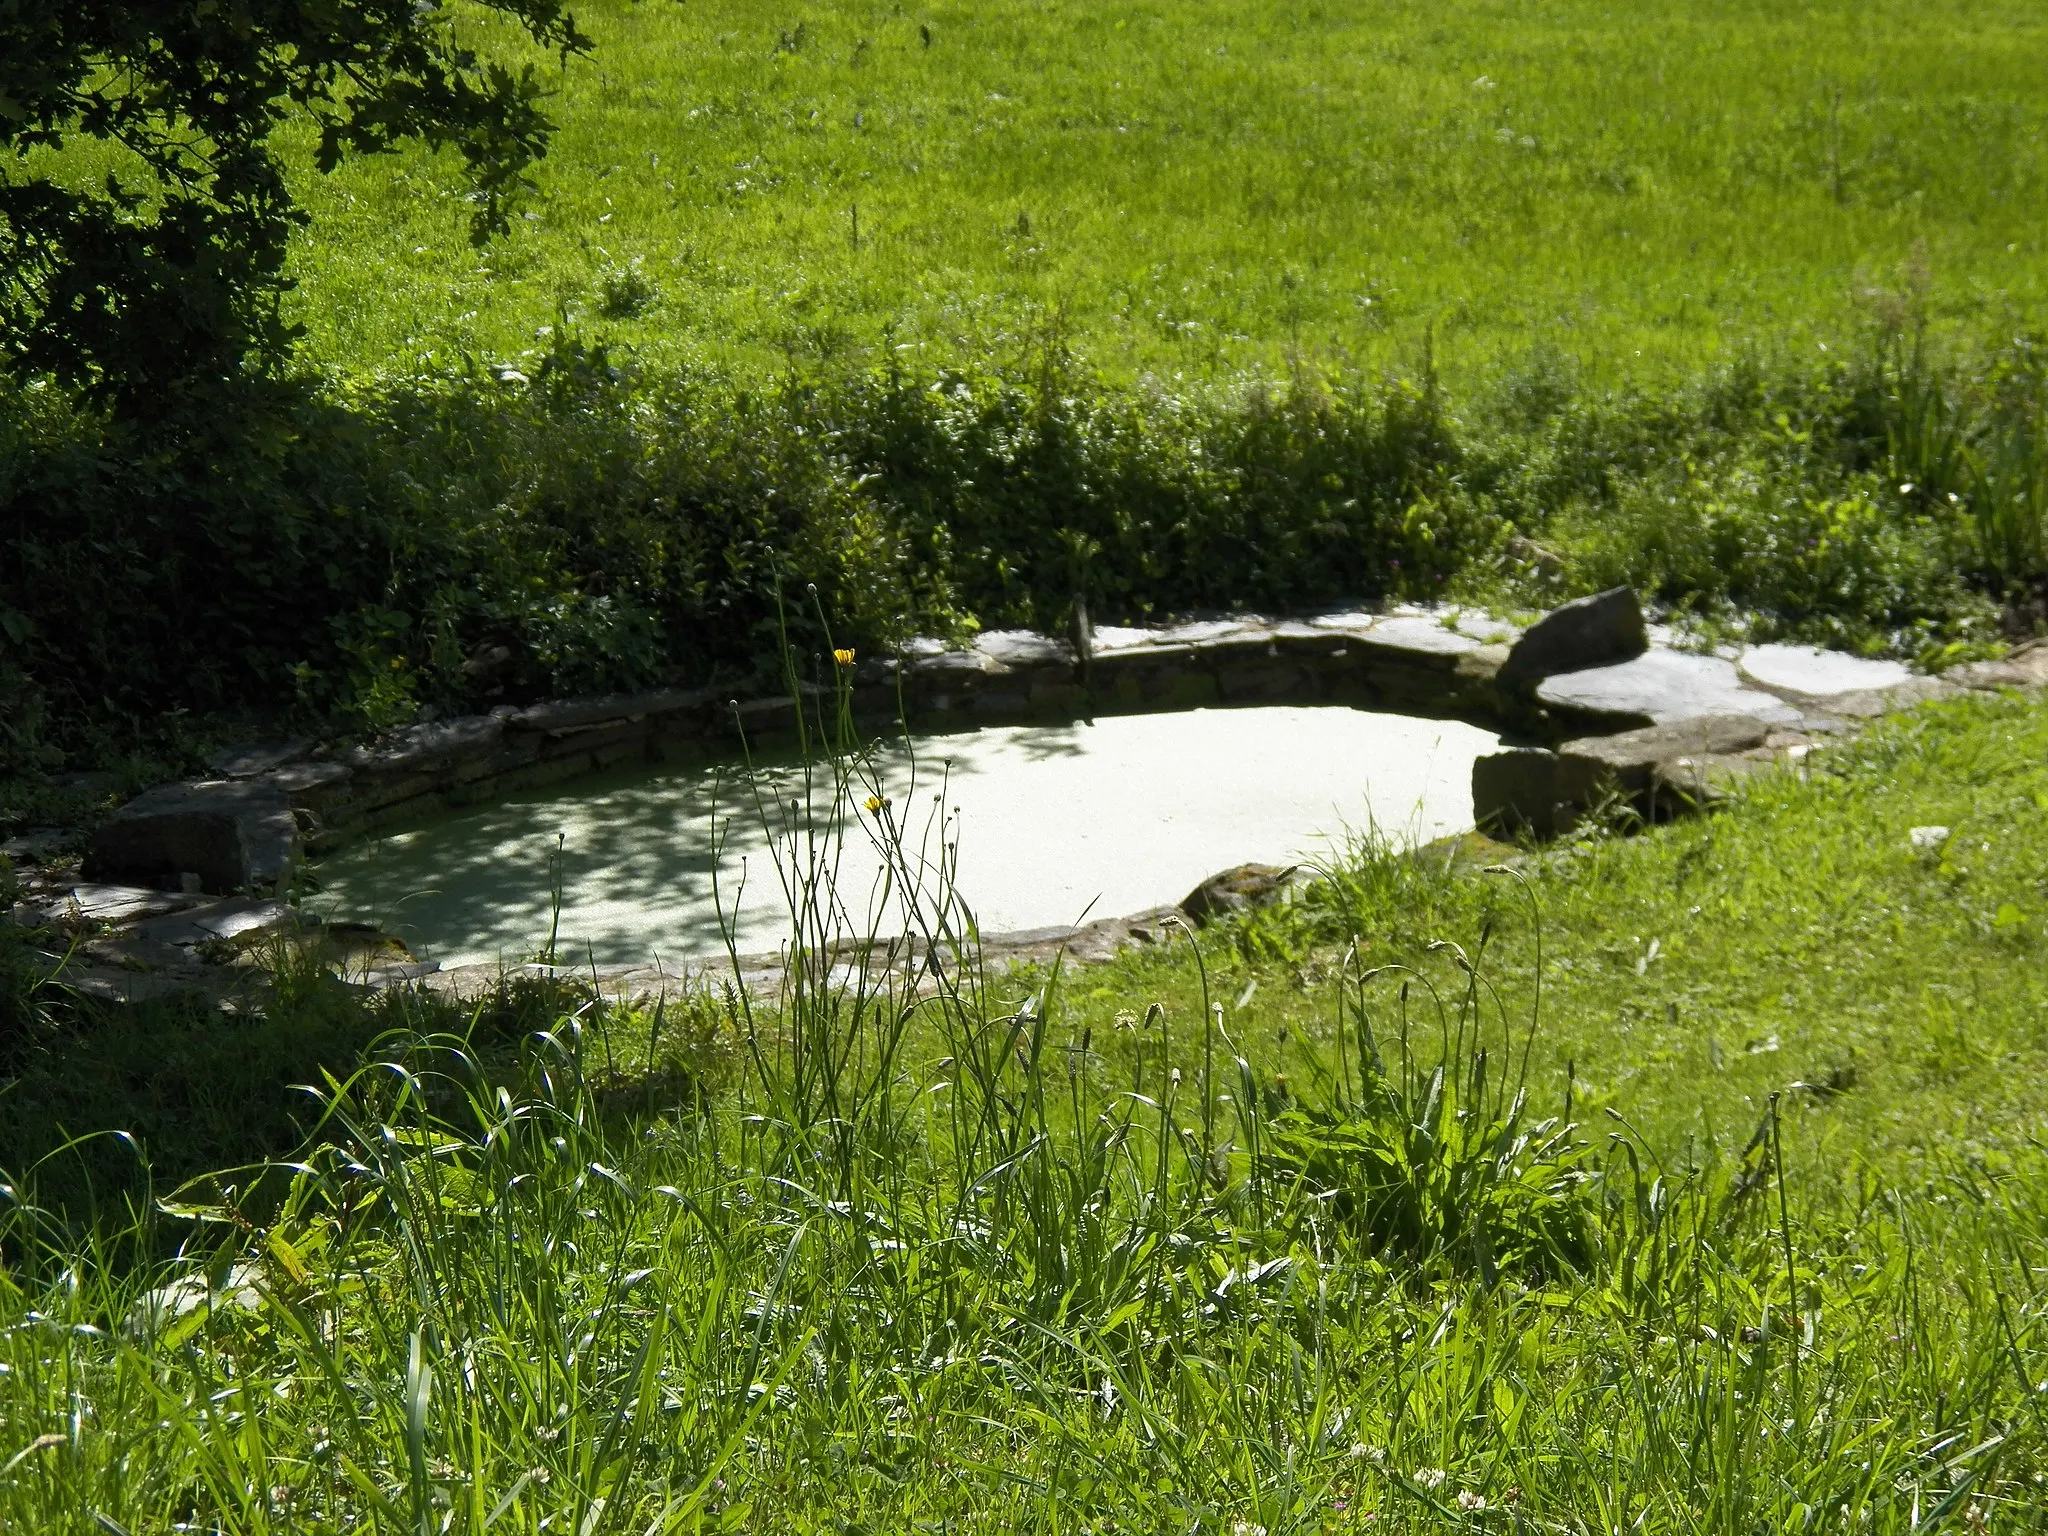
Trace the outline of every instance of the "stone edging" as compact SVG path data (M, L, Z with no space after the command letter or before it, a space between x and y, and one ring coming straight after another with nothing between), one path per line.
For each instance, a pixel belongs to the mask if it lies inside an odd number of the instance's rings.
M1710 802L1730 779L1804 753L1816 740L1888 710L1962 690L2048 686L2048 647L1932 677L1811 648L1767 646L1710 656L1684 652L1642 618L1632 593L1620 589L1559 608L1528 630L1458 610L1349 611L1290 621L1248 618L1147 629L1098 629L1071 642L1022 631L987 632L965 649L916 642L897 657L862 659L853 673L855 715L928 730L1213 706L1325 703L1467 720L1524 742L1474 766L1475 814L1480 824L1555 834L1616 788L1653 816ZM23 916L106 931L149 952L110 959L134 972L190 972L172 958L229 949L290 919L290 908L271 898L299 857L440 811L638 761L731 753L742 739L768 744L793 734L796 704L786 698L732 699L727 689L673 689L557 701L412 726L375 742L329 750L298 744L252 747L221 756L211 777L151 790L114 813L95 835L82 868L86 881ZM1057 936L1015 935L1024 950L1053 941L1095 948L1094 925ZM385 965L384 980L411 980L431 967Z

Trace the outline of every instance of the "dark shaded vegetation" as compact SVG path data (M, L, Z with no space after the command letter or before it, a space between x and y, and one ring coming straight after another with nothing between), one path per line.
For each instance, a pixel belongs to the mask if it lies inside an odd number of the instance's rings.
M261 974L251 970L241 1005L224 1009L198 992L175 992L130 1005L81 996L43 956L58 937L0 924L0 1168L32 1182L47 1209L82 1221L92 1212L137 1209L188 1179L288 1156L318 1130L321 1116L311 1092L331 1073L379 1056L386 1040L426 1036L461 1040L476 1051L503 1057L524 1038L590 1003L589 993L575 984L514 974L473 1002L456 1003L423 991L365 992L330 975L313 955L279 950Z
M1532 606L1623 580L1700 620L1939 662L1983 643L1998 605L2043 572L2048 499L2042 353L2025 339L1968 362L1937 363L1897 329L1846 361L1735 365L1672 394L1580 391L1564 364L1536 359L1473 402L1452 402L1426 369L1413 381L1297 374L1283 383L1226 394L1176 395L1111 388L1053 346L1022 371L829 373L752 391L709 376L652 371L568 339L525 375L482 368L363 391L268 383L145 423L106 415L46 385L11 385L0 398L4 763L16 769L163 740L179 714L371 728L548 694L750 677L785 622L809 645L809 584L856 647L983 624L1063 627L1079 595L1099 621L1447 594Z

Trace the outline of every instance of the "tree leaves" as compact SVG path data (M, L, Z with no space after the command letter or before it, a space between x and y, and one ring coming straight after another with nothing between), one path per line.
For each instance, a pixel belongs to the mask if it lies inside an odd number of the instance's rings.
M94 139L126 151L124 167L95 188L67 185L60 165L0 184L0 347L16 370L85 387L133 416L160 415L174 395L251 370L275 370L296 337L278 313L289 238L306 217L292 199L270 139L285 118L302 112L320 126L316 165L328 172L351 154L388 152L409 141L459 152L473 186L472 236L480 244L508 227L509 210L547 149L553 125L540 106L545 92L531 65L516 72L465 49L445 8L406 0L129 0L90 6L49 6L37 0L0 0L0 146L19 156ZM559 0L478 0L565 58L590 46Z

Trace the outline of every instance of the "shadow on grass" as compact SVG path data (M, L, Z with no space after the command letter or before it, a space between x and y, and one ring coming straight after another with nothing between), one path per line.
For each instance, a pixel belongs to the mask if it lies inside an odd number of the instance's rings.
M101 1002L37 980L23 942L0 937L0 1175L17 1195L62 1218L142 1207L202 1173L289 1158L301 1149L321 1112L303 1086L345 1076L377 1051L379 1040L436 1035L464 1039L486 1060L589 1004L587 989L544 977L509 977L478 999L464 1003L413 990L367 993L305 963L281 966L262 1010L224 1011L194 992L129 1004Z

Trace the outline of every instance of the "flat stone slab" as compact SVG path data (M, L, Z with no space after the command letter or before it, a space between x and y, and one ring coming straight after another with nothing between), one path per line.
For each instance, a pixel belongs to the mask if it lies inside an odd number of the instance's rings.
M1743 679L1762 688L1818 700L1845 693L1889 689L1906 682L1915 675L1903 663L1889 660L1873 660L1811 646L1783 644L1768 644L1747 648L1736 665Z
M687 711L713 703L718 690L668 688L633 694L616 694L552 701L505 713L501 718L514 727L556 734Z
M1368 632L1385 617L1365 610L1346 610L1314 616L1305 622L1314 630L1356 635ZM1403 614L1390 617L1415 617Z
M342 755L342 762L357 771L375 774L417 773L438 770L465 758L487 755L500 741L505 731L505 720L493 715L467 716L408 727L377 743L354 747Z
M1656 765L1680 758L1717 757L1743 753L1765 746L1773 731L1769 723L1750 715L1704 715L1605 736L1595 736L1567 742L1556 750L1561 762L1582 766L1590 776L1609 775L1619 787L1632 793L1647 788Z
M1511 622L1494 618L1481 612L1458 612L1453 622L1458 631L1484 644L1500 644L1511 645L1520 637L1522 630Z
M188 946L203 943L247 943L301 924L301 915L284 900L224 901L148 919L135 925L133 932L139 938L176 946Z
M1071 666L1075 660L1073 649L1065 643L1032 631L1016 630L986 632L977 637L974 649L1007 667Z
M1771 694L1744 686L1734 663L1718 658L1654 649L1623 663L1549 677L1537 685L1536 698L1543 706L1624 729L1669 723L1706 715L1741 715L1774 724L1798 724L1803 712Z
M1483 642L1433 619L1397 616L1374 623L1360 638L1374 645L1434 655L1459 656L1479 650Z
M1958 691L1958 685L1943 677L1914 675L1891 687L1880 689L1866 689L1837 694L1813 701L1815 707L1831 715L1851 720L1870 719L1915 705L1950 696Z
M204 898L127 885L88 883L79 885L46 912L46 921L81 921L123 923L191 908L204 902Z
M0 842L0 856L13 861L37 861L67 850L76 841L76 833L64 828L33 828Z
M1657 764L1654 770L1654 790L1667 808L1707 809L1733 796L1748 780L1784 767L1784 758L1768 751L1754 750L1742 753L1722 753L1680 757Z
M1143 649L1158 645L1161 641L1164 631L1127 626L1104 625L1096 627L1091 631L1091 645L1096 654L1112 653L1126 650Z
M2003 659L1965 664L1946 674L1962 686L1984 689L2048 687L2048 642L2034 641L2016 648Z
M208 767L220 776L233 779L259 777L303 757L312 744L303 738L298 740L245 743L222 750L208 759Z
M1000 676L1008 670L995 656L979 650L942 650L915 658L911 669L916 676L943 679L959 680Z

